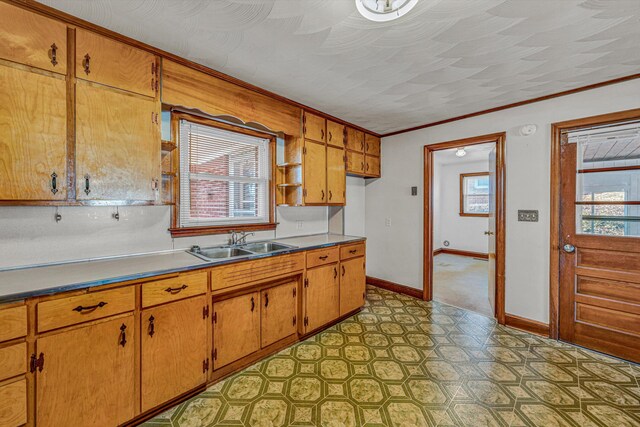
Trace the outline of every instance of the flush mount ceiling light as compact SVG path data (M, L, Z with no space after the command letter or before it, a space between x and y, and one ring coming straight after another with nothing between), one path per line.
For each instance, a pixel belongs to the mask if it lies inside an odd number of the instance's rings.
M456 156L459 157L464 157L467 153L464 147L462 148L458 148L455 153Z
M417 4L418 0L355 0L356 6L362 16L372 21L383 22L394 20L399 18L407 13Z

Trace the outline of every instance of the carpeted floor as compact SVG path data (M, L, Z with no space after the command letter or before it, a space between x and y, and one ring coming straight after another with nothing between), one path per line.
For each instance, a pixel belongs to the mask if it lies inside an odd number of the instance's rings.
M437 301L470 310L491 317L495 317L488 301L488 261L464 256L445 254L438 254L434 258L433 298Z
M608 426L640 426L640 366L576 347L497 325L493 319L437 302L428 302L368 286L366 306L363 311L333 327L252 366L164 413L146 424L152 426L198 427L203 426L478 426Z

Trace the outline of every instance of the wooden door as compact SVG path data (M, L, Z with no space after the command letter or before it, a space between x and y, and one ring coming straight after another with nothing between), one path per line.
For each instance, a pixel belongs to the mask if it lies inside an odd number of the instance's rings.
M0 45L0 58L30 66L66 75L67 63L67 28L64 23L47 18L41 15L6 3L0 2Z
M126 316L38 338L36 342L36 355L43 355L43 370L35 373L36 389L36 426L56 427L80 426L111 427L121 424L135 416L134 346L136 342L134 334L134 315Z
M380 156L380 138L369 134L365 134L365 154L375 156Z
M631 123L573 131L562 135L560 162L561 205L559 242L560 256L559 336L563 340L640 363L640 158L636 155L640 149L639 122Z
M488 298L492 313L495 315L496 297L496 234L496 188L497 148L494 146L489 155L489 204L488 227L485 233L488 238Z
M158 188L160 176L160 164L161 146L159 126L160 105L152 99L120 93L106 88L79 82L76 89L77 97L76 120L77 124L76 159L76 169L77 177L76 188L77 198L83 200L127 200L158 201Z
M374 157L367 155L365 157L365 175L372 177L380 177L380 157Z
M326 156L327 154L325 145L308 141L305 141L304 168L304 202L308 204L323 204L327 202L327 167Z
M0 200L65 200L67 195L66 148L67 129L66 122L66 84L63 78L55 78L10 67L0 65L0 122L4 124L0 130Z
M340 262L341 277L340 280L340 316L344 315L363 306L364 304L366 289L366 283L365 262L364 257L359 257Z
M343 148L328 146L327 151L327 200L329 204L335 204L340 205L345 203L346 187L346 175L345 152Z
M207 346L207 322L209 318L204 311L207 306L207 297L203 295L143 310L141 318L142 351L141 372L142 412L146 411L190 390L206 382Z
M28 420L27 409L27 390L26 379L23 379L0 386L0 426L7 427L17 427L26 424Z
M254 292L213 303L214 326L213 330L214 356L213 367L217 369L229 364L260 349L260 293Z
M297 319L296 315L297 305L297 293L298 281L295 280L290 282L266 289L261 292L261 347L263 348L283 339L295 334L297 329Z
M365 144L364 141L364 134L363 132L347 126L347 133L346 148L349 150L355 151L360 153L364 153Z
M100 35L78 28L76 32L76 78L98 83L155 98L158 88L157 83L157 76L156 57L150 53Z
M346 135L345 126L341 124L328 120L327 121L327 135L326 140L328 145L332 145L338 147L344 148Z
M347 150L346 153L347 159L347 163L346 168L348 173L363 175L365 170L364 155L356 152Z
M303 121L303 131L305 139L310 139L317 142L326 142L326 134L325 130L326 126L326 121L323 117L319 116L306 112L304 112Z
M340 307L339 300L340 296L339 283L338 263L335 263L307 270L306 277L306 289L305 331L307 333L319 328L338 318L340 314Z

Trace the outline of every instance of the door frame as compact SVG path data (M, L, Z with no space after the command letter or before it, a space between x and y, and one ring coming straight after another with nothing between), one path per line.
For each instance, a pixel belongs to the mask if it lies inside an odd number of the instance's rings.
M459 148L492 142L496 144L496 232L495 236L496 242L495 279L496 287L495 310L494 314L500 325L505 323L505 211L506 202L505 195L506 176L505 171L505 154L506 132L490 134L439 143L424 146L424 188L423 211L424 220L423 235L423 247L424 251L423 262L423 299L431 302L433 295L433 182L433 160L434 152L454 148Z
M550 243L549 298L549 336L553 339L559 339L560 303L560 253L561 199L561 145L563 133L568 131L631 120L640 120L640 108L564 121L551 124L551 157L550 180Z

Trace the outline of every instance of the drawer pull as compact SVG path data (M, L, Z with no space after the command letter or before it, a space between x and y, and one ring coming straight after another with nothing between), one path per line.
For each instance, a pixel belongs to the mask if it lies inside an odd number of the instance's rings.
M79 313L85 313L95 311L96 309L104 307L107 303L102 301L98 303L98 304L90 306L85 306L87 307L81 306L81 305L74 308L73 311L77 311Z
M320 256L319 259L324 260L326 260L328 257L328 255L323 255L325 256Z
M155 333L155 326L154 322L155 320L154 316L150 316L149 320L148 333L152 338Z
M357 253L357 249L351 249L353 250L349 250L349 253L353 254Z
M165 291L174 295L177 294L188 287L185 283L181 286L176 288L173 288L169 287L165 289Z
M123 347L125 347L127 341L126 338L126 325L123 323L120 328L120 340L119 344Z

